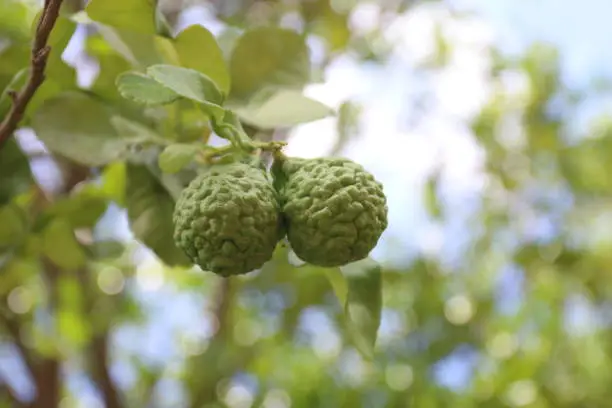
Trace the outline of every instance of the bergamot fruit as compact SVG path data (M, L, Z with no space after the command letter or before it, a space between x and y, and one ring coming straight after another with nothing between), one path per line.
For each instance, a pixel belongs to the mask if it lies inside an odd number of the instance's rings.
M284 234L279 208L278 198L270 177L261 162L252 163L237 162L212 165L199 175L183 190L176 203L173 219L175 227L174 240L192 261L203 269L225 277L243 274L259 268L271 258L277 242Z
M295 254L304 261L314 265L326 267L340 266L366 258L377 243L387 225L388 208L382 185L358 163L344 158L322 158L310 159L290 158L282 156L275 159L272 169L275 186L278 190L281 206L287 230L287 237Z

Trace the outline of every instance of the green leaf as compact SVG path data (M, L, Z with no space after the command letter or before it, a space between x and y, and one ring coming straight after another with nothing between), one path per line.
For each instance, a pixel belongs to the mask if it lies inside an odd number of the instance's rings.
M301 89L310 79L310 65L308 48L303 37L294 31L273 27L260 27L245 32L236 43L230 59L231 91L232 98L243 99L268 86L274 86L282 88Z
M24 118L21 124L27 126L32 112L34 112L48 99L55 96L62 91L77 89L76 74L75 69L66 63L62 58L62 52L66 47L73 36L76 29L76 24L69 19L62 16L59 16L48 39L48 44L51 48L47 61L45 69L45 80L36 91L26 108ZM12 50L10 44L7 48L9 52L2 52L2 65L9 67L15 63L17 63L25 67L29 61L29 57L21 62L21 56L15 53L18 49ZM33 16L29 29L32 37L42 11L41 10ZM25 82L29 69L25 69L24 74L18 82L13 84L14 88L20 83ZM2 110L8 101L6 100L0 103L0 117L3 117Z
M106 166L102 174L102 182L101 189L108 198L114 201L121 206L125 205L126 174L125 163L123 162L117 162Z
M15 196L26 192L29 188L33 180L28 159L22 151L14 138L9 138L0 149L0 206L6 204Z
M334 113L332 109L322 103L304 96L299 90L277 90L271 95L266 95L262 100L258 98L245 107L240 107L235 109L242 120L246 123L265 129L270 128L287 127L324 118Z
M180 95L148 76L137 72L128 72L122 74L117 77L116 85L119 92L124 98L132 100L139 103L149 105L168 104L178 99Z
M225 60L229 60L237 42L243 33L241 29L230 26L226 26L223 30L218 36L216 40L219 46L222 51L223 56Z
M111 113L104 104L82 93L69 92L48 100L36 111L32 119L32 127L42 142L46 145L48 149L84 165L97 166L102 165L122 157L126 150L126 141L121 139L111 124Z
M346 305L348 293L348 285L347 281L340 268L325 268L325 274L331 285L341 305Z
M93 185L87 185L71 195L70 197L60 199L52 204L47 211L48 215L54 217L61 217L69 222L73 228L92 227L94 226L107 209L107 199L98 187Z
M382 276L380 266L373 260L367 258L340 268L346 279L348 288L344 308L347 324L347 330L355 346L364 357L373 359L378 330L380 325L382 304Z
M86 7L85 10L89 18L102 24L114 27L146 34L154 34L156 31L156 14L155 1L151 0L91 0Z
M53 81L63 89L76 89L76 70L62 59L62 54L72 38L76 29L77 24L68 18L63 16L59 16L54 25L48 40L48 44L51 48L45 70L45 81ZM32 27L33 34L39 18L42 13L42 9L35 18Z
M27 216L19 206L10 204L8 205L0 206L0 250L7 246L11 246L14 244L18 244L24 237L27 231Z
M62 269L71 270L75 270L84 266L86 262L86 256L84 251L76 240L70 223L66 220L58 218L50 222L46 227L43 233L43 252L51 261Z
M166 173L176 173L192 161L196 154L202 149L196 145L190 144L173 144L166 147L159 156L158 162L161 170Z
M89 323L84 315L73 309L65 307L59 310L57 315L59 332L63 338L67 340L71 346L78 347L86 346L91 336L91 328Z
M160 47L160 43L164 43L167 39L159 36L104 26L96 25L96 28L113 49L121 55L134 66L140 68L144 68L148 66L165 62L163 50Z
M105 240L101 241L97 241L88 246L87 249L91 256L97 259L112 259L117 258L122 255L125 250L125 247L123 243L118 241L112 240Z
M224 59L222 51L212 33L201 25L193 25L188 27L177 35L174 41L174 47L181 65L187 68L194 69L206 75L215 82L219 89L226 95L230 92L230 78L229 71Z
M26 2L3 0L0 3L0 10L3 10L0 14L0 36L14 40L27 40L29 34L27 29L31 16L31 5Z
M174 208L174 201L167 191L150 171L144 166L127 164L126 200L130 227L136 238L147 246L165 263L170 266L179 265L188 265L189 263L183 252L174 244L172 215Z
M142 142L151 142L162 145L167 143L163 137L150 128L138 122L127 119L121 116L113 116L111 119L111 123L117 132L121 137L126 138L135 143Z
M157 81L178 94L184 97L200 103L204 112L213 117L221 119L226 111L220 106L223 102L223 96L213 81L205 75L197 71L191 69L169 65L155 65L147 68L147 74Z
M8 83L0 96L0 119L6 116L12 105L12 101L9 95L9 91L19 91L21 88L27 81L29 73L29 68L23 68L15 74L9 83Z
M38 258L31 258L20 256L16 256L4 262L0 263L0 271L2 278L0 281L0 294L5 295L18 286L22 285L33 277L38 275L40 271L40 266L38 262Z
M91 335L91 327L89 321L82 312L82 308L85 296L80 282L74 274L62 274L58 281L59 304L57 317L58 319L58 328L62 337L69 342L71 346L81 347L86 344Z

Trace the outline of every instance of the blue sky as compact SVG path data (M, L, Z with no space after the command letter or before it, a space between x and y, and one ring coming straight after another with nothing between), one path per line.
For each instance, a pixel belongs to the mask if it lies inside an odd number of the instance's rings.
M568 74L568 81L575 83L584 83L593 75L603 75L610 76L612 69L612 28L610 24L610 15L612 15L612 2L605 0L583 0L579 2L568 0L452 0L450 4L476 9L500 32L504 46L513 51L520 50L526 45L535 40L551 42L561 49L563 56L563 62Z

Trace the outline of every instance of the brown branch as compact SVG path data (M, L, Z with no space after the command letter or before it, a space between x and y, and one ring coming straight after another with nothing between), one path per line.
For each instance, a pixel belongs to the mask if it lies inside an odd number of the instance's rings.
M61 362L59 358L44 358L38 363L35 375L35 381L37 388L37 396L33 406L36 407L55 408L59 406L62 386L61 369ZM43 258L43 271L46 279L49 292L49 301L51 310L56 310L59 302L59 294L57 281L64 272L60 268L47 258ZM68 194L76 185L85 180L89 175L89 171L84 171L82 166L75 165L71 168L65 168L63 174L64 185L60 194ZM42 205L50 203L41 190L40 200ZM56 1L53 0L45 0L45 9L46 9ZM44 18L41 18L40 24L44 24Z
M59 360L55 358L44 358L38 365L35 381L37 385L37 396L34 404L32 405L35 407L55 408L59 406L61 387L60 364Z
M59 393L60 389L59 384L60 378L59 361L52 358L34 359L30 350L28 350L21 339L20 333L21 327L20 322L3 314L0 314L3 324L12 338L15 345L19 351L25 364L29 371L36 386L37 394L35 399L31 406L34 407L46 407L53 408L58 406L60 397Z
M59 406L61 389L61 372L60 374L61 363L58 357L43 357L38 363L36 368L35 377L34 377L37 389L37 394L34 406L39 407L55 408ZM47 281L49 293L49 303L52 310L56 309L59 299L59 295L57 281L62 273L61 269L46 258L42 258L43 268L43 272Z
M33 407L46 407L53 408L58 406L60 397L59 393L60 389L59 385L60 379L59 361L52 358L35 358L32 351L26 347L21 338L21 324L18 320L3 313L0 313L0 318L4 326L10 335L32 377L36 387L37 393L34 402L30 405Z
M108 352L108 334L106 332L95 337L92 342L90 354L93 361L91 361L94 380L100 389L105 403L105 408L123 408L123 404L118 390L110 374L108 365L109 361Z
M13 133L22 119L28 104L37 90L45 80L45 71L48 58L51 48L47 43L50 34L59 15L62 0L45 0L43 11L37 25L36 31L31 53L30 72L28 80L20 92L10 91L9 94L13 103L9 112L0 125L0 149Z

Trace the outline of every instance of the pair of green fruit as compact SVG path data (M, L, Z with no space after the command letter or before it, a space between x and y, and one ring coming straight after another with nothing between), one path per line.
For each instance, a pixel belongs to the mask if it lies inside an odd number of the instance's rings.
M192 261L203 269L225 277L244 274L259 268L270 259L278 242L286 236L295 254L302 260L313 265L326 267L341 266L367 257L386 228L388 208L382 185L359 164L344 158L322 158L310 159L290 158L282 155L276 158L269 173L259 159L211 165L193 180L183 191L177 201L173 217L175 227L174 240Z

